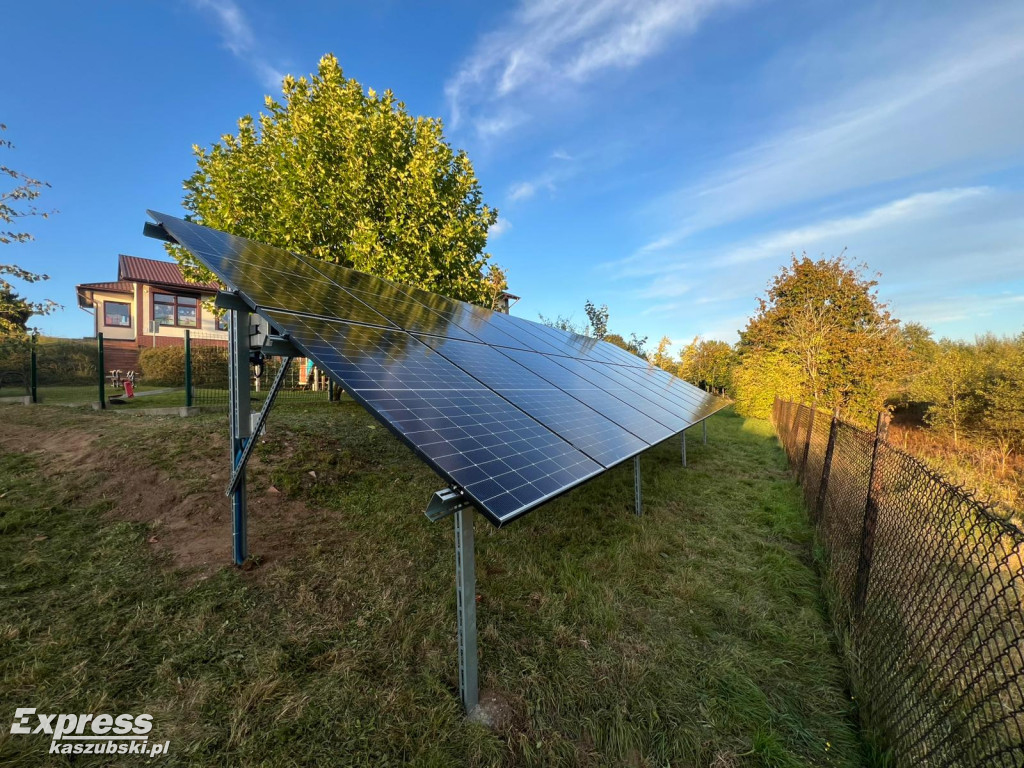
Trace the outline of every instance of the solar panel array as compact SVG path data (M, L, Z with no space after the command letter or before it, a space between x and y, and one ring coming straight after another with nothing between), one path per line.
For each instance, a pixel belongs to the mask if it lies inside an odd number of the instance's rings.
M151 211L150 215L177 241L401 439L451 484L463 490L490 521L499 526L713 414L723 402L616 346L448 298Z

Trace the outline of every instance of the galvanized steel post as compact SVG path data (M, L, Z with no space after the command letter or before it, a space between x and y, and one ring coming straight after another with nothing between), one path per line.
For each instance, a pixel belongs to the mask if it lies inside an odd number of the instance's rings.
M36 340L33 336L30 356L30 391L32 404L38 403L37 386L37 355Z
M707 422L706 418L702 420L702 434L703 444L706 445L707 443Z
M249 312L242 310L231 310L229 321L229 391L232 471L238 467L251 430L250 409L250 384L248 351L249 341ZM244 473L231 497L233 533L233 560L236 565L242 565L247 558L247 494Z
M640 467L640 455L634 456L634 480L635 502L635 513L637 517L641 517L643 513L642 502L641 468Z
M185 403L186 407L191 407L193 399L192 388L192 366L191 345L190 330L186 329L184 333L184 369Z
M97 356L98 378L98 391L101 410L106 408L105 383L104 358L103 339L103 335L100 331L97 335Z
M687 467L686 434L686 430L684 429L681 433L681 441L682 465L684 468Z
M456 558L456 584L460 693L466 713L470 716L479 704L476 605L475 554L474 549L473 508L467 505L454 513L455 550Z

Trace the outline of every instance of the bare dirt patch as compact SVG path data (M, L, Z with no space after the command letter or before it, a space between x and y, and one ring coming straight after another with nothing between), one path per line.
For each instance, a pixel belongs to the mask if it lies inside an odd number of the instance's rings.
M51 477L72 472L96 480L98 496L112 501L110 517L150 524L149 546L156 552L166 556L172 567L188 571L200 580L231 563L232 530L229 501L223 491L229 478L227 458L211 456L200 448L189 459L183 478L151 465L122 446L106 447L101 434L74 429L41 430L24 425L6 424L0 436L0 448L11 453L33 454L43 472ZM301 552L299 534L314 512L273 489L265 492L249 489L250 549L259 554L260 569Z

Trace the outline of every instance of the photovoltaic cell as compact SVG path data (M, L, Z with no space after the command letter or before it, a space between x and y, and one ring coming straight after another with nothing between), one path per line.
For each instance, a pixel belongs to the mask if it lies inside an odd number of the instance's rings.
M294 344L338 378L343 386L390 428L407 441L440 472L448 476L478 503L482 511L498 525L514 518L553 495L602 471L599 465L561 437L407 333L273 311L265 313L274 327L288 333Z
M503 524L715 412L723 402L611 344L500 313L207 228L169 216L152 213L171 235L355 398L447 480L464 491L495 525Z
M572 395L556 387L496 348L485 345L434 337L422 337L422 341L457 366L550 428L570 443L606 468L649 447L647 443Z

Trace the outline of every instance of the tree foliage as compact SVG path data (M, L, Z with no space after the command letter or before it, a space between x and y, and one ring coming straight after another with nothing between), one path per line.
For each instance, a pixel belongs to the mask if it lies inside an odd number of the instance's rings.
M796 395L829 410L837 406L865 419L881 408L901 377L905 350L898 322L876 295L877 281L864 276L865 265L850 265L843 256L813 260L804 255L792 259L769 284L766 296L758 299L758 311L743 330L738 347L740 365L764 370L766 360L786 361L786 369L795 371ZM735 386L773 386L746 375L739 378ZM737 402L760 402L765 399L746 392L741 396L737 389ZM757 415L766 415L759 408Z
M608 332L609 310L606 304L598 306L588 299L585 303L584 310L587 317L587 323L577 323L571 315L559 315L552 319L541 314L537 315L543 324L565 331L605 341L615 345L633 354L646 359L648 355L645 346L648 340L646 336L640 337L635 333L631 333L628 340L619 334Z
M334 55L323 56L316 75L305 78L285 77L281 102L268 97L258 119L248 115L238 121L238 134L224 136L209 149L194 146L198 169L185 183L184 205L196 222L456 298L490 306L504 272L487 274L487 229L497 221L497 211L485 205L477 178L466 152L453 150L444 138L440 119L412 116L389 90L380 95L345 77ZM170 248L191 279L208 280L210 276L186 251Z
M600 340L605 338L608 332L608 327L609 311L607 305L603 304L599 307L595 305L588 299L585 303L584 309L588 319L589 327L587 335Z
M731 386L735 354L733 348L725 342L716 340L704 340L697 337L680 352L680 359L676 369L681 378L709 391L723 392Z
M678 367L672 357L669 351L671 344L671 339L667 336L663 336L660 340L655 350L650 356L650 363L669 372L675 374Z
M33 235L20 226L20 220L31 217L47 218L54 212L39 208L36 203L42 192L49 184L26 175L4 164L0 164L0 175L7 177L14 184L11 188L0 191L0 244L11 245L24 244L34 239ZM6 278L10 277L28 283L33 283L48 280L48 275L35 273L13 264L0 263L0 338L15 339L25 337L29 318L33 315L46 315L56 310L60 305L50 300L31 302L18 295L14 285ZM0 138L0 149L13 149L14 145L8 140ZM0 131L6 131L6 125L0 124Z

